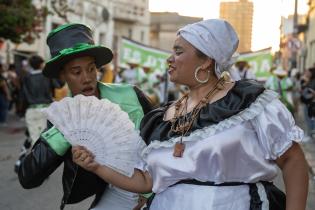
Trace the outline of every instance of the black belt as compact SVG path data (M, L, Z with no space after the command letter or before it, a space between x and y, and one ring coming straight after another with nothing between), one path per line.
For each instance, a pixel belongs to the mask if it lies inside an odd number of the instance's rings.
M216 182L207 181L203 182L204 181L200 181L193 179L187 179L185 180L181 180L178 182L170 186L170 187L174 186L178 184L189 184L205 186L235 186L244 185L248 185L248 183L240 182L226 182L218 184L214 183Z

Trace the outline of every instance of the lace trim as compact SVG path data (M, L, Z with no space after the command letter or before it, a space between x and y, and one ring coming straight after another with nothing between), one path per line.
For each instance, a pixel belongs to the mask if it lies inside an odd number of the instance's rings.
M298 142L296 143L303 142L304 133L302 129L301 129L295 125L295 126L292 127L291 131L286 134L287 135L281 136L277 141L276 140L272 146L271 151L271 153L266 155L265 158L274 160L283 155L293 144L293 142ZM287 141L288 138L291 141Z
M246 121L250 120L254 118L258 115L264 110L265 106L278 97L277 93L271 90L266 90L261 94L260 94L254 102L249 107L235 115L222 121L217 124L202 128L192 132L189 136L183 137L183 142L188 142L201 140L205 138L213 135L218 132L222 131L229 128ZM167 148L173 147L180 137L175 137L163 142L156 140L152 141L147 147L142 150L141 154L142 158L146 158L146 157L153 149L157 149L162 147Z

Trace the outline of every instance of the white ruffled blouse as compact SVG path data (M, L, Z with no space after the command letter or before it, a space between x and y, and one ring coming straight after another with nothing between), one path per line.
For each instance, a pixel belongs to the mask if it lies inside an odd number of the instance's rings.
M189 136L182 138L186 146L183 157L179 158L173 156L173 152L174 144L179 141L179 137L172 138L167 141L153 141L147 147L142 150L141 155L143 161L136 167L141 170L147 170L153 178L153 192L158 194L163 192L170 186L181 180L190 179L195 179L201 181L211 181L216 183L235 182L255 183L259 181L271 181L277 176L277 167L274 161L290 148L294 141L299 143L303 138L303 131L297 127L291 114L286 108L278 99L277 93L266 89L248 108L233 116L222 121L217 124L193 131Z

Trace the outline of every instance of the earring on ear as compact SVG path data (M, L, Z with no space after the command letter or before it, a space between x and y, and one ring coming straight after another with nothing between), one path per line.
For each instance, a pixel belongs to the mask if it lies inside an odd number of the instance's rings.
M224 71L221 75L219 80L220 80L218 84L218 89L220 90L224 89L224 85L227 83L231 83L232 81L231 77L229 73L230 72Z
M224 82L231 82L232 80L229 72L228 71L225 71L221 74L221 78L222 77Z
M201 66L200 66L196 68L194 74L195 80L200 83L203 84L207 83L209 81L210 75L210 71L209 70L205 71L207 72L207 78L205 80L201 80L198 78L198 74L201 69L202 71Z

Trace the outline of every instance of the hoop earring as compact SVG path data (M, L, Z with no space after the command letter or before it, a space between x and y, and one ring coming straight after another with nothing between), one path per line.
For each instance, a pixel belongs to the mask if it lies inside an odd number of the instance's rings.
M201 80L198 78L198 74L201 69L201 66L197 67L195 70L195 75L194 73L195 79L196 81L202 84L204 84L208 82L210 77L210 71L207 71L207 78L205 80Z

